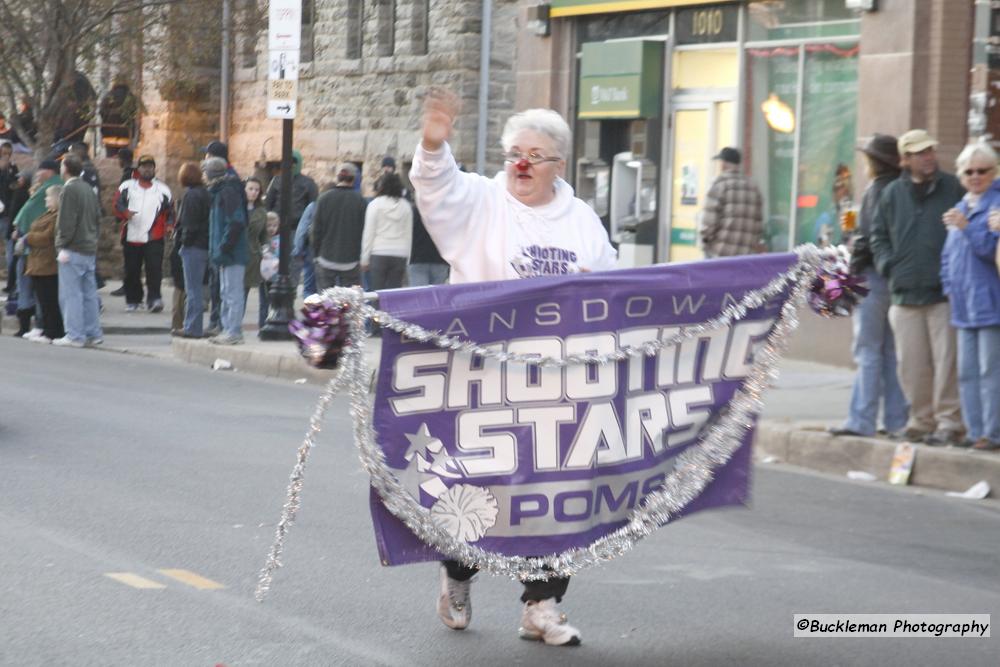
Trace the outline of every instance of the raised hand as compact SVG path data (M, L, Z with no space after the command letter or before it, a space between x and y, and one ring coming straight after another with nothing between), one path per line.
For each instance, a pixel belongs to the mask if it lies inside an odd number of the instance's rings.
M435 151L450 137L455 120L461 107L459 98L451 91L443 88L433 87L425 94L422 133L422 145L426 150Z

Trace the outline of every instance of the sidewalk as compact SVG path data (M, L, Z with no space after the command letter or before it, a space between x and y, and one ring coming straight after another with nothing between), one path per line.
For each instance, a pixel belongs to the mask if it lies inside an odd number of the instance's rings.
M883 482L887 480L897 443L881 437L834 437L825 431L828 426L840 426L845 418L853 381L853 370L789 359L782 363L780 379L765 396L765 407L757 432L754 455L758 462L780 462L844 476L851 471L867 472ZM1000 454L951 447L934 447L918 443L909 485L961 492L983 479L991 486L990 498L1000 496Z
M782 363L779 381L765 396L765 408L757 431L755 455L760 463L780 462L842 476L853 470L870 473L883 482L887 479L896 443L883 438L831 437L825 428L840 425L845 417L853 380L853 370L787 357ZM257 338L257 297L252 293L244 322L245 345L220 347L206 341L170 337L171 313L125 312L125 299L108 295L120 283L112 281L100 292L105 308L102 318L106 340L102 350L179 360L209 368L219 360L228 362L233 371L322 385L332 377L333 372L313 369L304 362L293 341L263 342ZM983 479L990 484L992 498L1000 494L1000 454L944 447L931 447L919 444L910 480L911 485L961 492ZM376 338L367 340L366 352L371 368L378 363L381 342ZM4 317L2 335L10 335L16 328L16 319ZM165 282L162 293L169 312L173 290ZM798 347L808 349L808 332L798 331Z
M171 311L173 288L170 279L164 279L161 289L165 310L160 313L153 313L146 310L126 313L124 297L110 296L111 292L122 285L120 281L110 280L98 293L104 309L101 315L105 343L101 346L102 350L168 359L176 357L171 343L176 340L170 335L172 315ZM270 346L287 348L294 352L295 346L290 342L260 343L257 338L258 297L255 291L251 291L244 320L244 334L248 342L259 343L262 350ZM18 328L16 317L4 315L0 329L0 335L11 336ZM205 323L207 327L208 317L206 312ZM215 350L220 346L210 346Z

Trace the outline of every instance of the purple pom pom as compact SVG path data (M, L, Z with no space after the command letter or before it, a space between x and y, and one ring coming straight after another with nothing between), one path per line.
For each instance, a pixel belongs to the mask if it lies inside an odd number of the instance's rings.
M825 317L832 317L849 316L856 305L869 291L860 277L851 274L842 266L824 268L818 272L811 285L808 300L810 307L818 314Z
M345 303L335 302L315 294L307 299L301 311L302 319L289 323L289 330L297 340L301 354L312 367L323 369L335 369L342 351L349 342L349 324L345 316L349 306Z

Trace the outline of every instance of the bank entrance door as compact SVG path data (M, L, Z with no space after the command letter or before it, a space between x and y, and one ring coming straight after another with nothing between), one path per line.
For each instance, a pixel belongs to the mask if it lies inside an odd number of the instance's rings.
M672 118L671 201L669 239L669 262L701 259L703 255L698 245L697 229L706 193L717 173L718 165L711 159L722 147L734 145L735 102L731 98L706 100L674 101Z

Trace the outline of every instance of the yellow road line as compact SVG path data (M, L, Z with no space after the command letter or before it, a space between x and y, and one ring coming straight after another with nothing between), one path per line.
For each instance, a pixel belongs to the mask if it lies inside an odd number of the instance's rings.
M105 573L105 576L132 587L140 589L162 589L167 587L162 584L132 573L126 572L119 572L117 573Z
M184 569L159 569L159 573L200 590L212 590L225 588L224 585L206 578Z

